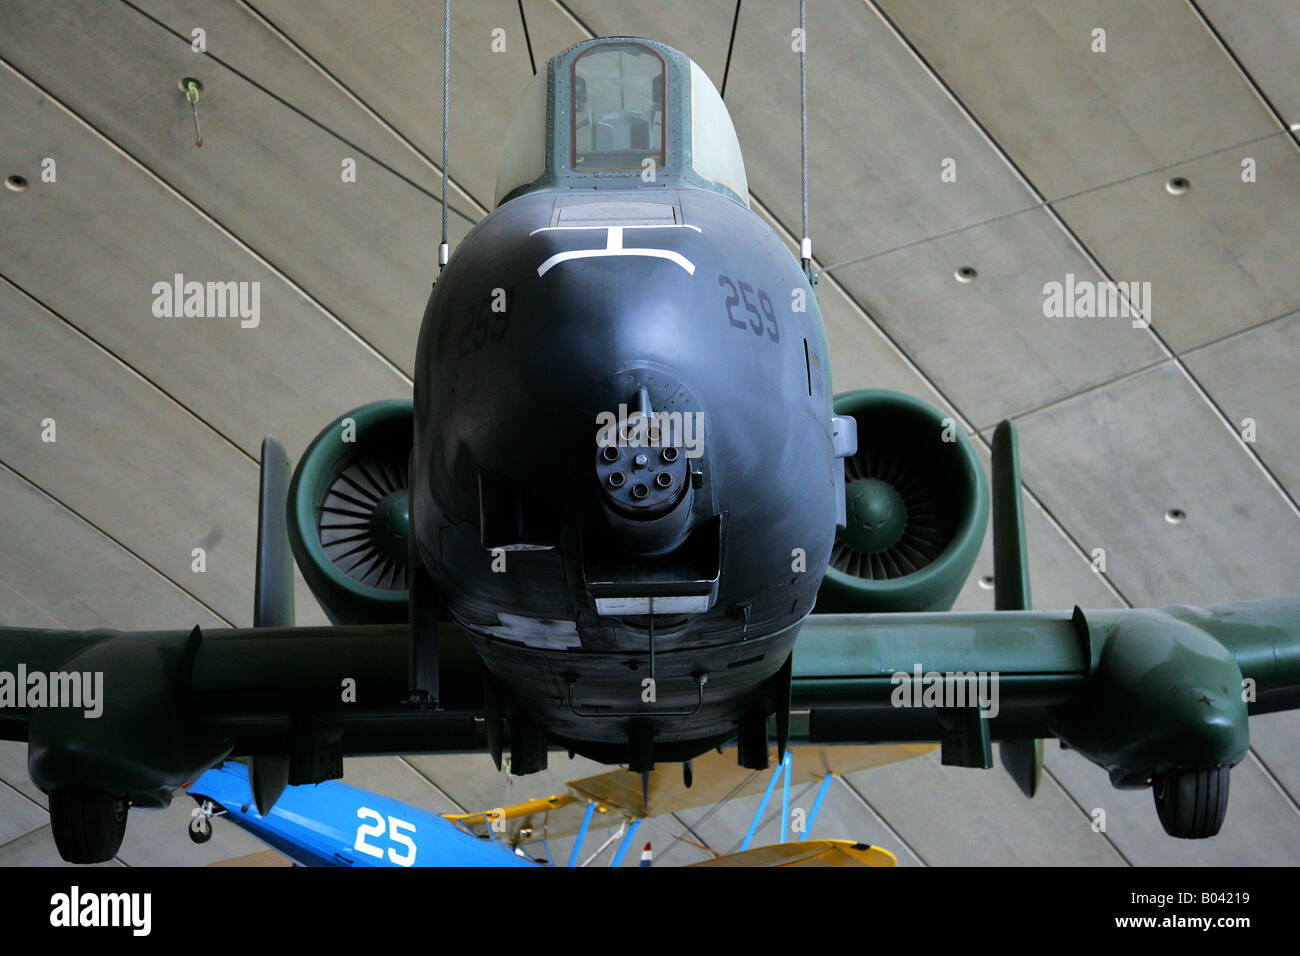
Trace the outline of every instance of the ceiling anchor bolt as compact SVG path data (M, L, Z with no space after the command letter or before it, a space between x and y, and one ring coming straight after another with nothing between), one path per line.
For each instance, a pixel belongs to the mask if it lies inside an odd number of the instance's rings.
M192 77L183 77L180 81L179 85L191 107L192 111L195 133L195 146L201 148L203 143L197 111L197 107L202 87L201 82Z

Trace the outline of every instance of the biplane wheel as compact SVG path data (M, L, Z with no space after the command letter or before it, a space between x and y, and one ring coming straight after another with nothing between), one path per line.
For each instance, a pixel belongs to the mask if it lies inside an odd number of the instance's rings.
M49 806L51 825L57 849L64 861L81 864L100 863L110 861L119 850L124 837L127 821L128 803L126 799L98 791L56 790L50 793Z
M213 828L209 818L204 814L199 814L191 819L188 825L188 833L191 840L196 844L206 843L213 836Z
M1222 767L1206 770L1175 769L1156 776L1153 780L1153 793L1159 818L1165 831L1173 837L1188 839L1204 839L1218 834L1226 814L1229 794L1230 767Z

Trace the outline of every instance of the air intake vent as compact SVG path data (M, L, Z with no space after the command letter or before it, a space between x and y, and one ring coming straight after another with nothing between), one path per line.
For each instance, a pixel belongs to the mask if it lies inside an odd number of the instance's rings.
M889 580L907 576L934 562L951 540L958 521L951 503L956 497L944 475L925 470L890 449L862 447L867 443L861 436L859 452L845 461L845 471L848 526L838 534L831 556L831 566L846 574L868 580Z
M410 536L408 470L413 441L413 412L411 399L378 401L354 409L327 426L306 449L289 485L289 540L299 569L325 613L336 624L398 623L409 620L408 592Z
M333 564L355 581L381 590L400 591L407 589L408 567L406 528L409 524L406 461L398 461L398 454L386 454L379 450L368 454L358 454L331 482L320 507L318 528L321 545Z
M885 391L857 391L835 398L835 415L852 417L856 422L857 452L844 460L845 527L837 532L815 610L822 613L879 613L950 609L977 556L987 524L988 502L983 470L969 440L951 418L917 398Z

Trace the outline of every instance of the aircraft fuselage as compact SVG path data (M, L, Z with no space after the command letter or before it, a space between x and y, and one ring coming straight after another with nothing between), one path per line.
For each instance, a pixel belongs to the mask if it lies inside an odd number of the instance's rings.
M821 318L804 272L778 236L750 210L711 189L684 187L607 190L546 189L523 194L488 216L464 239L435 285L424 318L416 363L412 524L419 553L448 612L471 634L512 727L539 728L568 749L611 762L627 760L629 735L652 738L658 759L687 759L735 734L740 715L772 710L763 688L786 661L801 620L810 612L831 550L842 483L833 448L828 360ZM654 415L683 423L675 438L600 427L647 402ZM640 514L627 490L639 483L651 501ZM664 462L664 445L676 441L676 462Z

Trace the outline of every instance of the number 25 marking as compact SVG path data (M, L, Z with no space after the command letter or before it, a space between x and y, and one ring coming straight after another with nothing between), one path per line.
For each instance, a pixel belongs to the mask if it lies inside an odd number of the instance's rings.
M362 820L373 820L373 823L363 823L358 826L354 847L358 851L383 860L384 850L367 842L367 837L379 837L384 835L386 828L392 842L406 848L406 852L399 854L391 846L387 850L388 859L395 864L406 867L413 865L417 850L416 846L404 830L413 834L416 829L414 824L389 816L386 826L384 816L372 809L365 807L357 809L357 817Z

